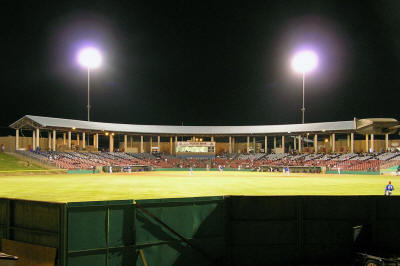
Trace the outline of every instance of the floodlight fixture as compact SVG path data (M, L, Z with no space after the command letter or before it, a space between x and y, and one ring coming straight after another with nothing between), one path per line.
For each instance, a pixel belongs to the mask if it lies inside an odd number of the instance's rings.
M310 50L305 50L307 51L302 51L298 53L293 57L292 64L292 68L297 72L301 73L305 73L309 72L313 70L317 67L318 63L318 57L316 53Z
M101 54L98 49L97 49L93 47L85 47L87 48L83 48L78 54L78 57L77 57L79 64L87 68L88 76L88 86L87 84L88 92L88 96L87 113L88 121L90 121L90 107L91 109L90 102L90 69L98 68L101 64L102 62L102 58Z
M90 69L98 68L101 65L102 61L102 57L100 53L96 48L92 47L86 47L79 52L78 57L78 62L83 66Z
M305 109L304 103L305 87L305 74L313 70L317 67L318 63L318 57L316 53L310 50L305 50L300 52L299 52L293 57L292 62L292 68L297 72L302 73L303 97L303 102L301 110L302 114L302 122L304 125L305 121L304 117Z

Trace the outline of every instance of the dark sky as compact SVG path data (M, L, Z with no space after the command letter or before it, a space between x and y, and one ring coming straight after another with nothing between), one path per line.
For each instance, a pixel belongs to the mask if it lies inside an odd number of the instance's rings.
M295 51L304 48L312 48L318 53L320 62L317 69L306 76L306 122L317 122L351 120L355 117L398 117L400 93L400 1L350 1L307 0L283 1L81 1L3 1L1 30L1 64L2 111L0 127L4 128L26 114L87 120L87 72L76 63L76 55L80 47L89 44L99 47L105 56L102 67L92 72L92 121L145 124L228 125L285 124L301 122L302 76L291 69L290 60Z

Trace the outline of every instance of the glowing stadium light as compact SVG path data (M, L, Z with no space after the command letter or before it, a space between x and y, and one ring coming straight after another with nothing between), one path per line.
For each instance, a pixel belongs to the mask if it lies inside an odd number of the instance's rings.
M306 50L298 53L293 57L292 64L292 68L297 72L302 73L303 83L303 104L301 109L302 113L302 122L304 125L304 118L305 108L304 104L305 84L305 73L309 72L316 68L318 64L318 57L316 53L310 50Z
M100 53L96 48L92 47L86 47L79 52L77 57L79 64L87 68L88 72L88 98L87 111L88 121L90 121L90 73L90 69L98 68L101 65L102 61L102 57ZM88 137L89 139L89 134Z
M306 73L311 71L317 67L318 63L318 56L312 51L306 50L308 51L303 51L298 53L293 57L292 64L292 68L297 72L302 73Z
M97 68L101 65L102 61L102 57L99 51L95 48L91 47L88 47L81 50L78 55L78 62L83 66L90 69Z

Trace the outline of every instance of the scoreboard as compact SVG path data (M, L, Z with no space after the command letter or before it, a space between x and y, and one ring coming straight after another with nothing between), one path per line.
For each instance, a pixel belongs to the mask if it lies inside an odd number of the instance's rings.
M184 141L180 142L177 142L176 149L176 153L179 154L197 154L201 155L202 154L206 155L207 154L215 154L215 142L196 142L190 141L182 142Z

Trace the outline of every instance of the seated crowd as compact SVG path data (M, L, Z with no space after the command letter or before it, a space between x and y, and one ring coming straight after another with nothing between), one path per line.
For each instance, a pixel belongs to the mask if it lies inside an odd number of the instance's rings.
M102 152L68 152L46 151L35 150L37 151L19 151L20 153L51 164L59 168L70 169L91 169L95 167L106 166L150 166L156 168L217 168L221 166L224 168L247 169L257 169L263 166L281 166L290 167L303 166L312 167L319 166L334 170L365 171L365 170L378 171L382 168L388 168L400 164L400 152L392 152L360 154L351 153L341 154L337 153L329 154L267 154L263 153L243 154L223 154L210 158L183 157L160 153L156 154L144 153Z

